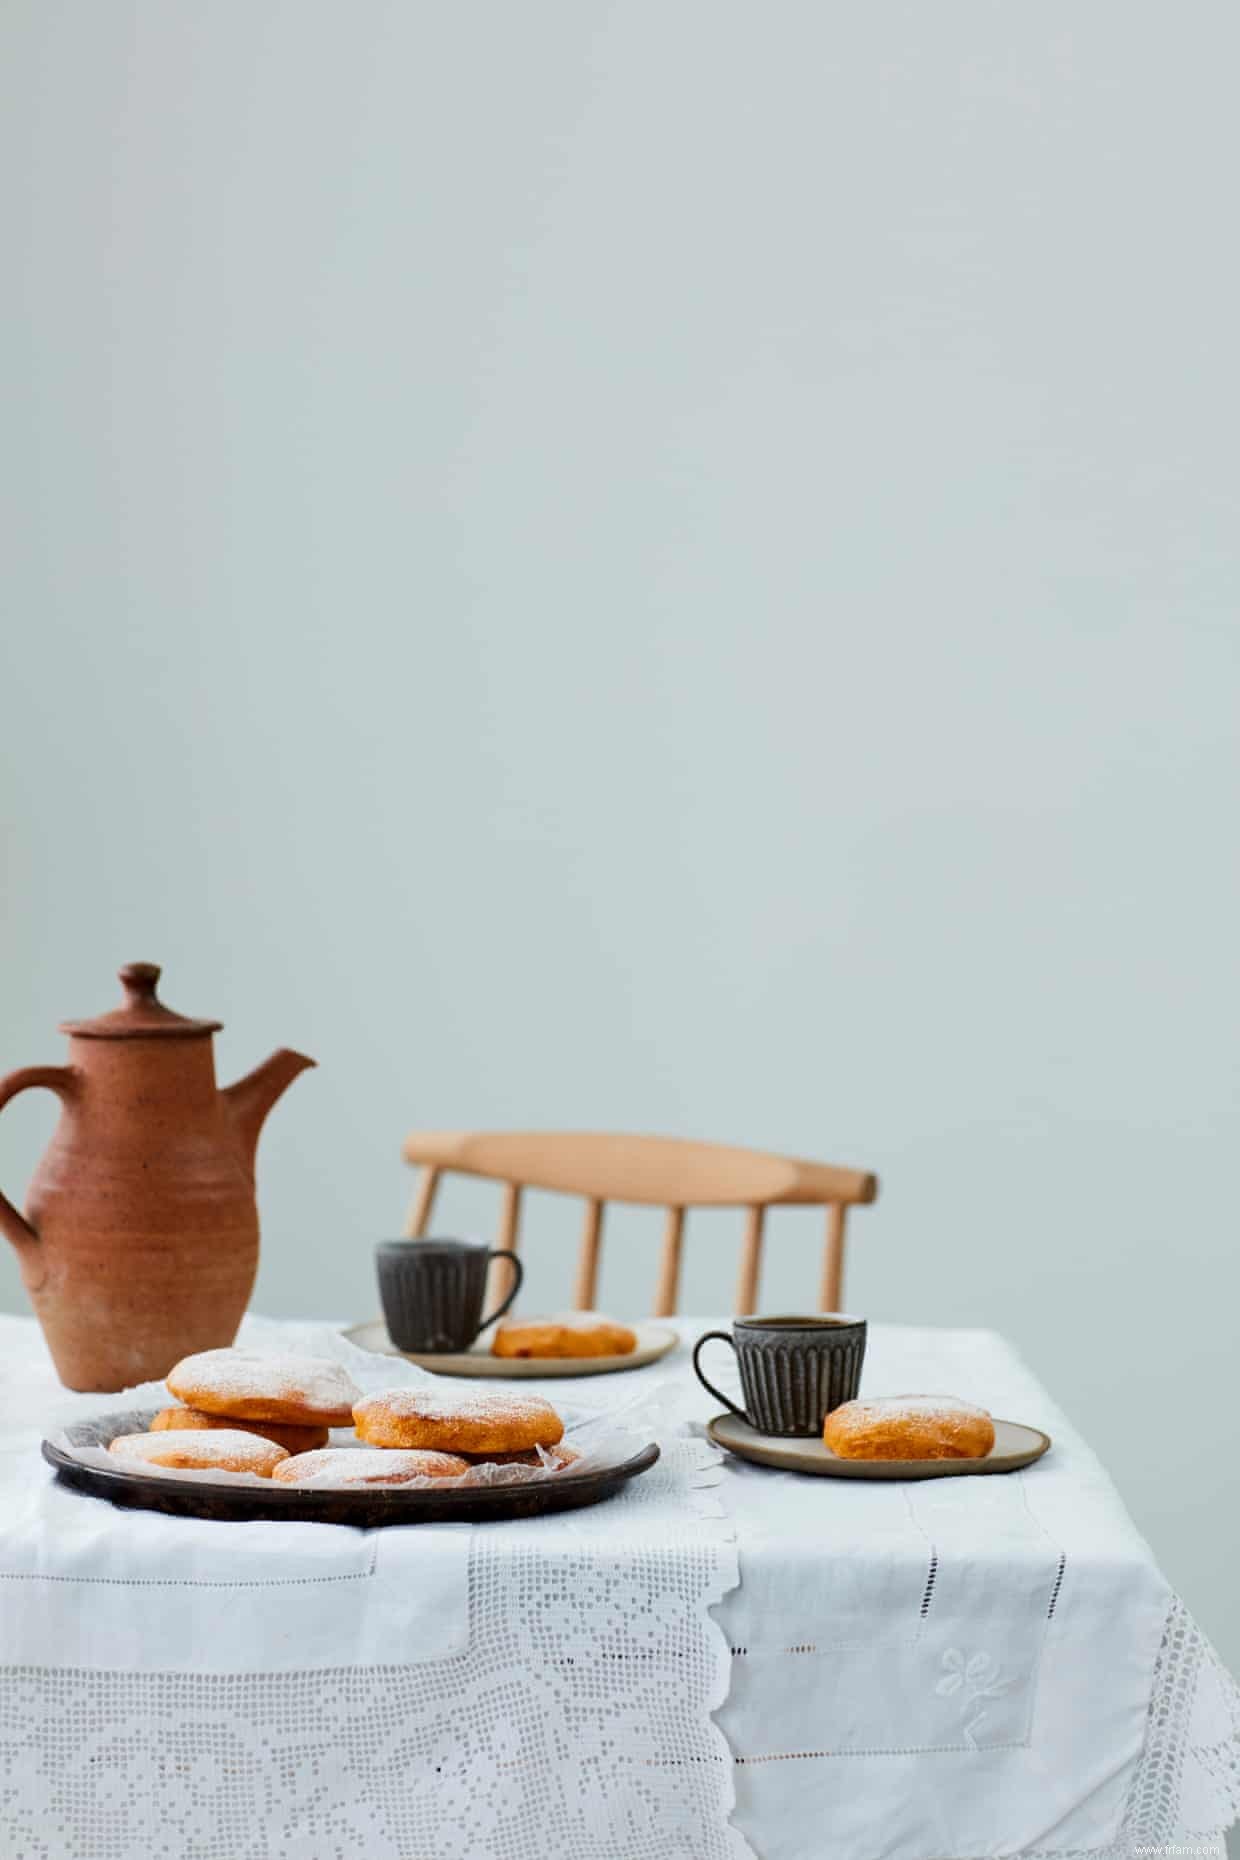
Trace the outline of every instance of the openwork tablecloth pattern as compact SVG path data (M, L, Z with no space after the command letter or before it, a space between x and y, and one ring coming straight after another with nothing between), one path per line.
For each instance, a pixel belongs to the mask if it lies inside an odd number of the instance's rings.
M8 1668L0 1677L0 1814L7 1860L393 1860L539 1860L624 1854L635 1860L732 1860L748 1851L726 1823L732 1787L727 1747L709 1715L727 1686L729 1656L708 1611L735 1580L735 1556L712 1484L718 1474L701 1442L681 1441L615 1504L658 1521L643 1549L621 1531L609 1553L607 1531L567 1515L540 1546L500 1552L497 1539L477 1531L470 1556L471 1645L464 1654L432 1663L279 1674L199 1675Z

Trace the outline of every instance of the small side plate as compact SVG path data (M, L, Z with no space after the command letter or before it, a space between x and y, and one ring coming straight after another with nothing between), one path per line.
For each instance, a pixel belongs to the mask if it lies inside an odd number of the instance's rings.
M764 1435L739 1418L727 1413L715 1416L708 1424L707 1433L717 1445L747 1460L786 1471L846 1479L905 1480L1001 1473L1024 1468L1042 1457L1052 1445L1050 1437L1038 1429L1023 1424L995 1419L995 1445L986 1457L971 1459L898 1461L843 1459L832 1452L821 1439L802 1439Z
M402 1356L419 1367L449 1376L513 1379L579 1377L630 1370L654 1363L674 1349L679 1340L676 1332L663 1325L639 1320L632 1325L638 1340L636 1350L628 1354L577 1358L500 1358L491 1354L489 1336L478 1340L468 1351L459 1353L406 1353L398 1350L389 1336L383 1319L345 1329L344 1336L360 1348L391 1356Z

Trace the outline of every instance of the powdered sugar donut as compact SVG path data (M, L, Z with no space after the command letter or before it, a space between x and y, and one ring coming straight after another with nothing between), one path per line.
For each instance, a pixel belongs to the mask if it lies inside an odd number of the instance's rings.
M492 1355L510 1358L581 1358L632 1354L637 1348L637 1333L629 1327L594 1313L574 1313L540 1319L503 1321L497 1326L492 1343Z
M168 1389L184 1406L234 1419L288 1422L301 1426L336 1426L349 1424L353 1404L361 1393L343 1368L332 1360L290 1355L265 1355L238 1349L220 1349L193 1354L177 1364L166 1378Z
M826 1416L823 1435L824 1444L840 1458L879 1460L917 1460L984 1457L994 1445L995 1433L993 1422L986 1410L949 1396L911 1395L848 1401Z
M235 1418L209 1414L197 1409L182 1407L170 1407L159 1412L150 1423L150 1431L155 1432L169 1430L218 1430L231 1428L257 1435L282 1447L291 1455L304 1453L326 1446L329 1438L327 1426L299 1426L289 1423L239 1420Z
M300 1486L398 1486L416 1478L445 1478L463 1475L468 1469L467 1462L453 1455L434 1451L342 1447L306 1453L284 1460L272 1473L279 1483Z
M107 1446L110 1454L127 1463L179 1469L207 1469L230 1472L249 1472L268 1478L279 1463L289 1457L283 1448L254 1434L238 1430L205 1430L189 1429L116 1436Z
M421 1388L401 1388L370 1396L354 1405L353 1416L358 1437L374 1446L427 1448L484 1455L554 1445L563 1437L563 1421L549 1402L538 1396L509 1393L448 1394Z

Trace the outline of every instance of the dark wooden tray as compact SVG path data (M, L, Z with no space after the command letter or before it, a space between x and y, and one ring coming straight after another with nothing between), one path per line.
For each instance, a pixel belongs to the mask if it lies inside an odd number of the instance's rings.
M623 1463L602 1470L559 1473L545 1480L492 1487L406 1490L399 1488L298 1488L265 1481L260 1485L177 1479L120 1466L99 1468L83 1464L45 1438L41 1450L62 1484L119 1506L215 1520L288 1520L339 1524L364 1529L432 1522L481 1522L532 1517L592 1505L612 1496L624 1483L648 1470L659 1458L659 1447L653 1442ZM76 1423L64 1431L74 1445L104 1446L119 1433L145 1431L156 1409Z

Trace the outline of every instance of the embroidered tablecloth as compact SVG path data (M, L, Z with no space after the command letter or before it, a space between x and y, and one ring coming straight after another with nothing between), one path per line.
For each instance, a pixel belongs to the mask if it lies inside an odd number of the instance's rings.
M610 1504L561 1517L472 1530L465 1562L468 1644L443 1639L426 1659L408 1604L384 1613L390 1646L337 1666L299 1669L280 1652L280 1583L272 1584L270 1644L257 1628L250 1670L216 1670L211 1645L229 1595L214 1567L203 1590L199 1669L161 1670L148 1654L107 1667L72 1665L34 1636L41 1657L0 1669L0 1851L7 1860L412 1860L836 1860L975 1860L1004 1853L1132 1855L1139 1846L1214 1839L1237 1811L1238 1693L1166 1584L1097 1462L1004 1342L991 1334L873 1327L864 1385L872 1392L951 1391L1053 1433L1054 1453L1022 1475L888 1485L812 1480L720 1460L695 1427L715 1406L691 1381L686 1352L621 1378L535 1388L601 1402L662 1381L677 1388L687 1431L666 1436L661 1464ZM7 1434L0 1438L0 1610L41 1608L39 1572L4 1568L4 1524L46 1406L57 1426L100 1405L58 1390L32 1321L0 1318ZM107 1609L115 1558L95 1590L86 1553L81 1606ZM366 1581L346 1582L359 1610L385 1610L382 1593ZM83 1533L98 1529L99 1502L78 1499ZM370 1622L357 1646L385 1644ZM250 1542L243 1580L256 1580Z
M720 1719L735 1760L736 1822L764 1860L939 1860L1006 1854L1132 1856L1141 1846L1212 1842L1240 1811L1240 1695L1168 1586L1099 1462L1007 1343L993 1332L877 1326L871 1328L862 1388L871 1393L949 1392L1049 1432L1053 1451L1026 1471L1003 1476L886 1483L814 1479L728 1461L720 1491L737 1528L741 1583L717 1611L732 1650L733 1680ZM720 1346L710 1368L728 1361Z

